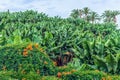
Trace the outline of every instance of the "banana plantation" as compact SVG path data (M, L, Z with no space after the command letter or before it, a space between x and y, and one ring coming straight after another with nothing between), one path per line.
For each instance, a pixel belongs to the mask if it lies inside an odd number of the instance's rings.
M5 12L0 12L0 80L120 80L120 30L115 28L117 27L116 20L116 16L120 14L119 13L118 11L105 11L100 17L96 12L90 11L87 7L82 10L83 9L75 9L71 12L70 17L66 18L62 18L58 16L52 17L50 17L46 14L31 10L16 12L10 12L9 10ZM102 20L103 22L99 21Z

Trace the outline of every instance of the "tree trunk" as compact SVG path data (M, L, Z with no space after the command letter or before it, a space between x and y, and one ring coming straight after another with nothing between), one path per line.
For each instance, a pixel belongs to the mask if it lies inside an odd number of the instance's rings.
M117 21L116 16L114 16L114 20L113 20L115 24Z

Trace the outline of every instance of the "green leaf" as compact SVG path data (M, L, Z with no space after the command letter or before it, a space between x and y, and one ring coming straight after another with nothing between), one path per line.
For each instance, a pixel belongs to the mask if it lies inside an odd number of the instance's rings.
M116 56L115 58L114 55L110 53L106 58L106 61L108 66L108 70L109 72L113 71L116 72L118 66L116 65L118 64Z
M14 44L17 44L22 43L21 36L14 36Z
M99 66L98 67L98 68L102 68L102 70L107 71L108 71L107 65L105 61L105 59L98 57L100 56L94 55L93 56L93 57L95 65Z

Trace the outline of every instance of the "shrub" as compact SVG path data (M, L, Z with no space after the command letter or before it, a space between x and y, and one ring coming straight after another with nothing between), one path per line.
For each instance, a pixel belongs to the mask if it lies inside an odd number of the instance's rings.
M15 79L24 80L41 80L42 77L38 74L36 72L30 71L29 73L25 73L23 74L18 72L14 72L12 76L11 77Z
M13 45L7 45L3 47L0 48L0 70L12 70L18 72L20 72L24 74L29 72L32 71L37 73L43 75L53 74L54 72L54 67L55 67L52 61L43 49L43 48L38 46L38 44L34 44L34 43L29 44L25 43L27 44Z
M69 72L69 74L62 74L62 78L65 80L101 80L102 78L106 78L107 74L104 73L99 71L77 71L73 72Z
M45 76L40 79L42 80L63 80L61 79L60 79L54 76Z
M0 80L13 80L15 79L11 78L12 72L10 71L0 71Z

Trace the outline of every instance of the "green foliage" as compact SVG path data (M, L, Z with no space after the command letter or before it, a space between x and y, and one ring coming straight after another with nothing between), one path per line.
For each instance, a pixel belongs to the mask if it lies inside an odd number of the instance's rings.
M95 64L98 68L98 69L102 70L106 72L108 72L114 74L118 73L119 75L119 68L118 70L119 66L119 62L118 64L119 60L118 58L117 60L118 54L116 57L112 54L110 52L110 54L103 58L98 57L100 56L95 56L94 54L94 57L93 55Z
M63 80L61 79L60 79L54 76L45 76L40 79L47 80Z
M12 74L11 77L15 79L25 80L23 79L28 80L40 80L42 78L39 74L35 74L37 73L32 71L24 74L22 73L17 72L19 73L14 72L13 76Z
M103 79L104 80L104 79L107 80L119 80L120 78L120 76L118 75L107 75L106 73L96 70L94 71L78 71L72 72L74 71L69 72L69 75L68 72L62 72L62 74L61 78L57 78L54 74L54 76L39 76L41 75L34 73L36 72L30 72L25 74L19 73L12 71L0 71L0 79L3 80L16 80L17 79L22 80L26 79L24 80L43 80L41 79L46 80L90 80L94 79L99 80Z
M66 65L71 69L79 70L80 72L80 70L82 71L86 70L84 71L89 70L94 70L94 67L88 64L81 64L80 60L78 58L74 58L73 61L70 62ZM68 70L68 69L67 68L67 70ZM69 71L70 71L70 70L69 69Z
M56 69L52 62L52 60L56 61L57 65L62 64L58 66L65 65L64 62L68 62L66 64L71 61L71 63L67 65L73 68L77 68L81 70L90 69L99 69L106 72L114 74L120 74L120 60L119 56L120 48L120 31L116 29L116 25L113 23L104 23L98 24L100 23L93 24L85 21L85 20L77 18L77 19L68 18L64 19L57 16L55 17L49 17L43 13L39 13L35 11L29 10L22 12L12 12L14 13L6 12L0 12L0 65L0 70L6 69L9 70L13 70L19 72L23 71L27 72L31 72L31 71L35 72L40 69L40 75L46 75L53 74ZM30 50L24 51L26 49L27 45L26 43L31 43L37 43L41 45L39 49L32 45L32 49L31 47ZM22 68L18 68L18 67L21 63L22 64ZM74 62L73 58L78 58ZM42 50L44 46L44 52L42 52L43 50ZM68 53L70 54L66 54L66 52ZM55 73L59 71L57 70ZM79 68L77 67L82 66ZM87 17L87 12L86 15ZM63 71L65 70L64 68Z
M38 74L37 74L34 72L30 72L26 74L21 73L17 73L13 71L1 71L0 74L0 79L3 80L16 80L17 79L22 80L26 79L24 80L40 80L42 77Z
M34 44L30 43L29 45L28 43L26 44L11 45L7 45L5 46L0 48L0 70L12 70L18 72L20 72L24 74L25 73L30 73L28 72L33 71L42 75L54 74L52 73L54 73L54 69L55 65L54 67L52 60L50 60L49 56L46 54L42 47L39 47L38 44Z
M0 80L15 80L15 78L10 77L12 76L12 72L10 71L0 71Z
M61 77L65 80L101 80L102 78L107 76L108 75L104 73L99 71L78 71L71 73L72 74L64 75Z

